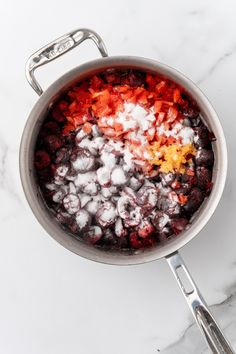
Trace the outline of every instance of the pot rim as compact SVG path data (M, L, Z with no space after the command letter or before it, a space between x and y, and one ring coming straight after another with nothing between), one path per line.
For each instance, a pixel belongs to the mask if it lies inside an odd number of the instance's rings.
M32 109L24 129L21 141L19 159L20 175L23 188L26 198L36 218L49 235L70 251L83 257L101 263L117 265L132 265L150 262L165 257L181 248L195 237L203 228L207 223L213 214L219 202L222 195L225 183L227 171L227 149L223 130L217 114L208 99L198 86L180 72L169 66L152 59L133 56L110 56L93 60L80 65L67 72L51 84L47 90L42 94ZM169 78L184 87L197 103L203 113L204 118L216 136L215 148L216 166L214 166L215 174L215 179L212 191L210 195L197 212L192 223L188 229L162 246L154 247L150 249L144 249L133 254L105 251L86 244L72 237L68 237L68 233L64 231L49 213L45 204L44 204L34 179L32 161L33 140L37 138L32 134L36 131L36 126L39 122L40 115L45 116L46 110L57 95L68 87L74 82L78 81L91 74L100 71L113 67L126 67L155 72Z

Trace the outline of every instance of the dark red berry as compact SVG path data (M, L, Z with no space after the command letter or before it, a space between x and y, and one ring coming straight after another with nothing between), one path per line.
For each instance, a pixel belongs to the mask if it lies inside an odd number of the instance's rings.
M169 216L166 214L162 212L158 211L155 214L155 216L153 220L153 223L157 230L158 231L160 232L168 223L169 221Z
M212 150L200 149L199 149L195 157L196 164L199 166L206 166L211 167L213 165L214 161L214 155Z
M162 243L167 241L168 239L173 233L170 227L166 226L157 234L157 237L158 241Z
M103 234L102 229L98 226L90 226L90 227L84 235L84 238L92 244L95 244L101 239Z
M58 107L55 107L54 109L53 107L52 114L53 119L57 121L58 122L65 122L66 120L65 116L63 114Z
M62 142L60 138L55 135L49 135L44 138L45 146L47 147L48 151L49 151L53 153L57 150L62 146Z
M150 237L153 233L154 232L154 228L150 221L146 220L143 220L139 227L138 228L138 233L139 237L144 238Z
M70 150L70 149L64 147L60 148L60 149L56 151L55 158L55 163L57 164L61 163L65 163L69 161L71 151Z
M150 210L154 209L156 205L158 200L158 196L157 189L153 187L149 186L143 186L145 187L141 187L137 193L137 202L140 206L146 210Z
M191 191L188 196L188 200L186 204L183 207L186 212L191 214L195 212L198 209L202 203L204 199L204 195L202 191L199 188L195 187L194 187Z
M165 187L170 186L173 182L175 180L176 176L175 174L170 172L171 173L162 173L160 174L161 182L164 188Z
M110 246L114 246L117 242L117 239L114 233L115 232L112 232L109 228L104 230L103 231L103 236L101 240L102 244L102 245L112 247Z
M181 212L181 210L180 205L176 202L166 197L163 196L159 198L158 203L158 209L163 212L170 216L171 217L179 216Z
M141 73L131 72L128 76L129 83L131 87L136 87L140 86L139 87L143 85L145 79L143 74Z
M141 248L142 247L142 243L141 242L138 238L138 233L136 230L135 232L131 232L129 236L130 243L132 248L137 249Z
M60 133L60 129L59 125L55 122L51 121L47 122L43 125L43 126L40 132L40 136L43 137L50 135L58 135Z
M212 172L207 168L203 166L199 167L196 168L196 173L198 186L203 190L207 190L207 189L211 182L212 176Z
M96 220L98 224L102 227L108 227L115 223L117 215L116 212L116 208L114 204L108 201L109 202L105 202L98 210L96 214Z
M42 150L37 150L35 154L35 158L34 163L37 170L42 170L49 166L51 161L49 154L46 151Z
M204 148L209 146L210 145L209 132L206 126L202 124L198 127L194 128L195 135L194 139L194 143L197 148Z
M175 218L177 219L172 219L170 223L172 229L174 233L174 234L178 235L180 233L185 229L187 224L188 224L188 220L185 218Z
M196 106L191 105L191 106L184 107L182 111L183 115L186 116L192 120L193 119L199 118L199 121L200 123L199 110Z

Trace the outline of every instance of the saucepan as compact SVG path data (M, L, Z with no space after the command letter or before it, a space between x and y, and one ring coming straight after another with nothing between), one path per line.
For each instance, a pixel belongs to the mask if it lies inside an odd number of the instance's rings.
M29 204L34 214L40 223L48 233L65 248L81 256L91 260L108 264L123 265L131 265L149 262L165 257L177 281L199 327L213 353L222 354L233 353L233 350L208 309L207 305L185 265L178 251L198 234L212 216L222 195L226 177L227 165L227 150L223 131L217 115L211 104L198 87L181 73L174 69L157 61L141 57L125 56L108 56L105 46L100 36L90 29L77 29L55 40L34 53L26 63L26 75L29 82L32 87L40 97L33 108L27 121L22 138L20 152L20 171L23 188ZM131 68L160 74L174 81L186 89L199 106L204 122L217 138L213 143L215 158L213 173L213 188L209 197L202 205L191 222L191 226L176 238L172 238L168 242L149 249L140 250L132 254L119 251L105 251L86 244L68 235L53 218L45 204L38 188L33 162L33 157L36 139L40 128L51 106L64 91L80 80L109 68ZM102 57L98 59L79 65L59 78L44 93L34 75L35 69L50 62L74 48L87 39L92 40L96 45ZM184 284L188 278L188 287Z

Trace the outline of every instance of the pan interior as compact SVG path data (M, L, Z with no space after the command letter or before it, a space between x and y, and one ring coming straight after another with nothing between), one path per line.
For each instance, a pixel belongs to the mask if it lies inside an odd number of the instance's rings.
M36 104L31 113L27 122L22 138L20 154L20 169L22 182L25 193L32 210L38 220L50 235L66 248L79 255L92 260L104 263L125 265L142 263L154 260L165 256L176 251L197 235L207 222L213 213L218 203L222 193L226 177L227 155L223 132L216 113L207 99L200 90L191 81L175 70L171 68L152 60L142 58L130 57L109 57L96 60L82 65L72 70L60 78L55 82L45 91ZM76 239L63 230L54 218L44 202L38 187L34 171L33 160L34 149L38 133L50 107L57 98L65 91L79 81L91 75L112 68L128 68L136 69L162 75L174 81L183 87L196 102L200 109L203 121L214 134L217 140L213 144L213 149L215 157L215 161L213 169L213 188L211 194L203 203L195 214L190 224L186 230L176 237L171 238L165 243L154 247L136 251L131 253L130 251L116 251L118 250L107 251L101 248L96 248Z

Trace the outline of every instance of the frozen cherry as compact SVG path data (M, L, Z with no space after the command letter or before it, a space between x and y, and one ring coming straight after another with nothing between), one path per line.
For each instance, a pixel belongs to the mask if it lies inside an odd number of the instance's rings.
M86 206L87 206L88 203L92 200L92 196L82 193L79 194L79 195L81 207L82 208L86 207L84 208L87 210Z
M59 211L56 216L56 219L63 225L67 226L71 223L72 219L71 215L68 214L68 213L61 211Z
M117 221L116 219L114 230L117 237L125 237L127 234L127 230L124 228L123 223L121 218L117 218Z
M94 182L88 182L87 184L82 187L82 191L85 193L86 193L91 196L96 196L98 192L98 185Z
M103 236L101 240L102 244L102 245L112 247L110 246L115 246L117 242L117 239L113 232L108 228L104 230L103 231Z
M55 183L58 184L62 184L59 182L62 182L66 176L69 170L69 167L66 165L58 165L60 166L56 167L54 174Z
M96 219L98 224L102 227L108 227L115 223L117 215L115 205L111 202L107 201L99 208L96 214Z
M125 227L132 227L137 226L141 223L142 219L141 208L136 206L137 207L132 208L132 209L129 213L129 217L124 219L124 223Z
M201 166L206 166L211 167L213 165L214 161L214 155L212 150L200 149L199 149L195 157L196 165Z
M165 242L169 239L168 238L174 233L172 232L170 227L167 226L163 228L158 234L158 238L159 242Z
M87 204L86 202L85 208L90 214L94 216L98 210L100 206L101 202L97 200L93 200L89 201Z
M195 187L194 187L189 194L187 203L183 206L184 210L188 213L193 213L199 208L202 203L204 199L204 195L202 191L199 188Z
M186 116L191 119L199 117L199 109L195 106L191 105L190 107L190 105L188 106L183 108L182 112L184 116Z
M201 121L199 114L198 116L191 118L190 119L191 126L194 128L198 126L200 126L198 125L202 122Z
M61 203L66 194L65 190L61 189L57 191L53 194L52 198L53 202L57 203Z
M174 173L168 172L170 173L162 173L160 174L161 182L164 188L165 187L170 186L173 182L175 180L176 176Z
M58 136L54 135L49 135L44 138L45 145L49 151L53 153L60 148L61 148L62 144L62 142L60 138Z
M198 127L194 128L195 135L194 138L194 142L196 147L199 148L204 148L209 146L210 142L209 136L209 132L206 126L202 124Z
M139 189L142 185L142 182L137 179L138 178L132 177L131 177L129 181L129 184L130 188L131 188L135 191Z
M138 87L142 86L145 81L144 74L136 72L137 73L131 72L128 76L129 83L131 87Z
M162 212L158 211L155 214L155 216L153 220L153 223L156 228L159 232L168 224L169 220L170 220L168 215Z
M86 232L84 236L86 240L88 240L91 244L95 244L102 238L103 234L102 229L98 226L90 226L88 230Z
M163 196L159 198L158 203L158 209L162 211L171 217L177 216L180 215L181 211L180 205L176 202L166 197Z
M75 140L77 144L81 142L84 138L88 136L90 134L86 133L83 129L80 129L77 133L75 139Z
M142 246L142 244L138 236L138 232L136 231L132 232L131 232L129 236L130 244L132 248L137 249L141 248Z
M60 129L59 125L55 122L51 121L48 121L43 125L41 131L40 129L39 135L42 139L43 138L49 135L59 135L60 133Z
M127 196L131 203L135 206L137 202L137 197L135 192L129 187L125 186L122 191L121 194L125 196Z
M66 120L65 116L62 113L59 108L60 107L54 107L52 110L52 115L53 119L57 121L58 122L65 122Z
M56 151L55 158L55 162L56 164L63 163L67 163L69 160L71 151L70 150L70 149L64 147L60 148L60 149Z
M128 180L128 177L124 170L119 166L117 166L113 168L111 175L111 181L113 185L117 186L126 184Z
M190 183L181 183L180 188L179 188L176 190L175 190L177 194L188 194L190 191L192 187Z
M186 227L187 223L188 225L188 220L185 218L175 218L177 219L172 219L170 223L172 229L175 235L177 235L183 231Z
M70 181L68 185L69 189L69 193L76 194L77 191L75 186L73 182L71 180L71 183ZM82 207L82 203L81 201L81 205Z
M105 167L101 167L96 171L98 183L103 187L108 187L110 185L111 181L111 174L109 169Z
M39 151L36 151L34 159L34 163L37 170L42 170L49 166L51 161L50 157L46 151L42 150L37 150Z
M153 233L155 229L154 228L150 221L146 219L142 221L138 228L138 233L139 237L143 238L150 237Z
M142 186L137 193L137 203L141 206L147 210L152 210L156 205L158 200L158 196L157 189L153 187L149 186Z
M75 215L75 220L77 227L77 232L81 232L86 230L90 227L91 221L91 217L89 213L84 209L80 209L82 210L77 211Z
M187 174L183 174L179 177L180 179L181 184L185 184L186 183L190 185L192 187L196 185L197 184L197 180L195 175L193 176L191 176Z
M207 190L211 183L212 176L212 172L207 168L203 166L199 166L196 168L197 182L199 187L204 190Z
M72 160L72 165L75 170L82 173L89 171L93 168L95 164L95 160L91 153L86 149L78 149L77 152L76 157L73 153Z
M74 194L71 193L71 194L66 195L63 200L63 205L65 209L68 213L72 215L76 213L80 208L80 200L78 196Z
M117 209L119 216L123 219L129 219L129 215L131 210L133 209L134 205L131 199L126 195L127 196L121 196L118 200L117 205Z

